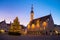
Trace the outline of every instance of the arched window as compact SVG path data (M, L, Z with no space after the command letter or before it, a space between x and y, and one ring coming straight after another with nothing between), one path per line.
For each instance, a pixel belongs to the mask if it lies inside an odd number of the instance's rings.
M28 29L30 29L30 24L28 24Z
M47 22L43 22L43 24L42 24L44 28L44 31L47 25Z
M32 24L31 28L34 29L35 28L35 24Z
M37 22L36 26L39 28L40 27L40 23L38 19Z

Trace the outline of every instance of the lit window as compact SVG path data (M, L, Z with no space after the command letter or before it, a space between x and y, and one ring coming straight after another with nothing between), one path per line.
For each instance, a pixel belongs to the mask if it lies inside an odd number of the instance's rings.
M43 26L46 27L47 26L47 22L43 22Z
M30 25L28 23L28 29L30 29Z
M33 25L32 23L32 29L36 28L35 27L34 23Z
M44 31L47 25L47 22L43 22L43 24L42 24L44 28Z
M37 27L41 26L40 25L39 20L37 20Z
M5 31L6 30L4 30L0 30L3 34Z
M56 34L58 34L58 31L55 31Z

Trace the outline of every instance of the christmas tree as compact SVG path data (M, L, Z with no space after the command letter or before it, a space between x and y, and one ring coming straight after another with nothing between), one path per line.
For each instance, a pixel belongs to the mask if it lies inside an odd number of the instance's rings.
M11 25L10 30L9 28L9 33L15 34L20 33L21 33L21 29L20 24L18 20L18 17L16 17Z

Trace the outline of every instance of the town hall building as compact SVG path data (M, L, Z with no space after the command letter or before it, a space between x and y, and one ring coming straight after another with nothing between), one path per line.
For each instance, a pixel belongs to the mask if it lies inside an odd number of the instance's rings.
M51 14L38 18L34 19L34 15L33 6L31 7L30 20L30 21L27 26L27 34L32 34L30 35L34 34L39 35L37 34L49 33L51 30L51 33L54 28L54 22L52 17Z

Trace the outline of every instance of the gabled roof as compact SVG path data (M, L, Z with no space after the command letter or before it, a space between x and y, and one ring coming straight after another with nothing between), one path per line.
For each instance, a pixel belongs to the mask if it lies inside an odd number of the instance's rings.
M1 22L0 23L0 24L4 23L7 24L5 23L7 22L3 21Z
M51 15L52 14L48 15L35 19L33 20L39 20L37 19L44 20L45 20L51 17Z
M7 24L7 26L11 26L11 24Z
M21 29L25 29L27 28L23 25L19 25L23 28Z
M33 20L30 22L31 23L29 24L34 23L38 20L43 21L45 21L51 17L51 14L44 16Z

